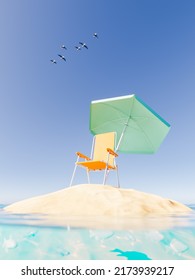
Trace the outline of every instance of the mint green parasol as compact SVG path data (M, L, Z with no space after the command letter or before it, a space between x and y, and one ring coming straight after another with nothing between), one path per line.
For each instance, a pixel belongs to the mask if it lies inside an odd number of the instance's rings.
M90 111L90 130L94 135L97 134L115 131L117 134L116 147L116 151L127 153L141 153L148 154L156 152L169 131L170 125L147 105L136 96L134 95L130 95L93 101L92 100Z

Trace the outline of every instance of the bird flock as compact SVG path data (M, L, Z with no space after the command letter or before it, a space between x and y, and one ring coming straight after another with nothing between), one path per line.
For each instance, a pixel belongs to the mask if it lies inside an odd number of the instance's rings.
M84 49L88 50L88 45L84 42L78 42L78 44L79 45L75 46L74 47L76 51L82 51L80 50ZM63 61L66 62L66 59L64 55L60 54L58 54L58 58ZM57 60L55 59L50 59L50 62L53 64L57 64ZM61 44L61 48L63 51L68 49L67 48L64 44L63 44L62 46ZM97 39L99 38L97 33L93 33L93 38Z

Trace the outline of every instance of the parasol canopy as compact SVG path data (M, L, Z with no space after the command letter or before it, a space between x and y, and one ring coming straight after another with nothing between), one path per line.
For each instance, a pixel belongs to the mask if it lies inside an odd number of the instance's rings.
M117 151L125 153L142 153L146 154L155 153L158 149L169 131L170 125L152 109L136 96L134 94L130 95L93 101L91 102L90 113L90 131L94 135L113 131L117 133L116 150Z

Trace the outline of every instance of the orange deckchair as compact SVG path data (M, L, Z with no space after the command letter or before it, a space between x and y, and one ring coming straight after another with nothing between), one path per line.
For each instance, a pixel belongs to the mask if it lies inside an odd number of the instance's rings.
M90 183L89 172L92 171L103 171L104 169L104 175L103 184L107 183L106 182L107 177L110 170L116 170L117 172L117 176L118 186L119 188L119 183L118 168L115 162L115 158L118 156L114 151L115 147L115 143L116 133L114 132L110 132L108 133L98 134L94 136L93 141L91 154L91 158L90 158L79 152L76 153L77 157L77 161L75 162L75 166L71 180L70 185L71 187L76 172L77 166L79 166L85 168L87 172L88 183ZM85 161L80 161L80 159L82 159Z

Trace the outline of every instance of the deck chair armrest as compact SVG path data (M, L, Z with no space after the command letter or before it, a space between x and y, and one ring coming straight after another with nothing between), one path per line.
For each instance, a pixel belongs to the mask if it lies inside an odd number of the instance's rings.
M118 157L118 154L113 151L112 149L108 148L107 149L108 153L116 157Z
M86 161L92 160L90 158L83 154L79 152L75 152L77 153L75 154L81 158L88 160Z

